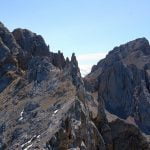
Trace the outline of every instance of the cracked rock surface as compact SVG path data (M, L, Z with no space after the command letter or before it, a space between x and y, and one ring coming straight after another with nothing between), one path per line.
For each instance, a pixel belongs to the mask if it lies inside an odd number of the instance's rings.
M55 53L51 52L42 37L26 29L15 29L12 33L0 22L0 150L119 150L120 148L123 150L149 150L149 140L139 129L136 125L111 114L105 110L103 99L101 99L101 91L105 93L100 87L98 92L96 91L98 83L95 82L88 87L89 82L84 82L81 76L75 54L73 54L71 60L67 58L65 59L62 52ZM149 65L144 66L144 64L139 67L145 66L145 72L135 70L133 77L137 79L137 83L133 84L139 84L141 75L146 81L149 81ZM139 105L141 104L138 94L144 95L144 93L148 92L148 85L144 81L142 85L146 87L139 94L138 87L134 96L138 98L134 102ZM143 49L143 55L148 53L148 50ZM149 124L148 120L145 126L146 128ZM129 69L134 70L135 66L133 66ZM145 98L145 104L148 99Z

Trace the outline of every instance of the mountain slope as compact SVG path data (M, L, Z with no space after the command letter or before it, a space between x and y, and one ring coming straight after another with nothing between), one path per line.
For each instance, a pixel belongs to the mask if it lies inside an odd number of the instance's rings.
M81 77L79 67L74 53L72 56L71 60L65 58L61 52L55 53L49 51L49 46L46 45L42 37L26 29L15 29L12 33L0 22L0 101L0 150L47 150L107 150L119 150L122 145L126 145L123 150L135 150L149 150L149 142L137 127L118 118L114 120L110 121L107 120L102 101L98 102L96 96L85 90L83 79ZM127 138L130 141L127 143Z
M91 73L85 77L84 81L85 81L86 88L90 91L95 92L93 91L98 91L99 95L99 100L104 101L106 109L110 112L124 119L126 119L129 117L133 118L135 123L139 126L142 131L150 135L150 117L149 119L150 113L150 46L148 41L144 38L140 38L115 48L109 52L105 59L101 60L97 65L93 66Z

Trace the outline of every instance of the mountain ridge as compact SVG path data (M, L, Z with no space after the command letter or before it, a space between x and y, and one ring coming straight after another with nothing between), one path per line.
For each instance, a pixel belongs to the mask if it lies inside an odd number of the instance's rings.
M81 76L80 70L78 66L78 62L74 53L73 53L70 61L67 57L66 60L61 52L55 53L49 51L49 47L41 36L35 34L28 30L17 29L11 32L2 24L0 22L0 150L42 150L105 150L118 150L122 149L135 150L149 150L149 141L144 134L140 131L138 127L118 117L112 120L108 120L105 111L104 105L99 92L92 93L86 90L87 86Z
M97 63L92 69L90 74L85 77L85 85L89 91L97 91L101 92L101 97L105 103L106 109L124 119L132 115L136 118L138 123L142 130L149 134L149 129L148 116L150 100L149 97L149 72L150 58L149 60L150 52L150 46L148 40L144 38L140 38L133 41L127 43L118 47L116 47L111 51L108 54L105 58ZM141 122L145 120L147 123L147 127L142 127ZM136 116L135 112L140 114ZM141 106L146 108L140 108ZM134 106L136 108L130 108ZM140 116L142 120L140 121ZM143 112L146 111L146 113ZM118 108L118 113L117 111Z

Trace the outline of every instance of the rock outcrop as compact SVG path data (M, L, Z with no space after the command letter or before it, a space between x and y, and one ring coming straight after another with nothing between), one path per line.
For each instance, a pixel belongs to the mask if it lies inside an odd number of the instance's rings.
M141 130L147 134L150 134L150 117L149 119L150 113L150 46L148 41L144 38L141 38L130 42L119 47L115 47L112 51L109 52L105 59L101 60L97 65L93 66L91 73L84 78L86 88L90 91L99 93L99 101L103 101L107 110L112 113L126 120L128 117L132 117Z
M31 32L31 31L24 29L15 29L12 33L0 22L0 102L0 150L70 150L118 150L123 145L123 150L129 149L134 150L138 147L140 149L147 150L149 149L149 145L148 141L135 125L131 125L123 120L117 120L113 122L109 121L104 109L103 100L100 101L100 93L97 100L97 96L87 91L83 82L75 55L73 53L71 60L64 58L63 53L60 52L56 53L51 52L41 36ZM129 136L131 137L131 147L129 143L125 146L124 146ZM115 131L117 127L119 130Z

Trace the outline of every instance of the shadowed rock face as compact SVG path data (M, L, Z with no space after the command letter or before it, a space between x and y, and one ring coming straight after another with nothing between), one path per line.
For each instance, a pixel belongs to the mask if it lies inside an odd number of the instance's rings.
M75 54L73 54L71 60L65 59L63 55L60 51L57 53L50 52L42 37L25 29L15 29L12 34L1 22L0 25L0 101L0 150L70 150L116 150L126 143L128 135L133 136L136 141L132 140L131 141L134 146L140 146L141 149L148 150L149 148L148 142L139 130L139 129L129 124L122 120L121 125L116 121L111 123L107 118L103 105L103 101L98 102L96 96L86 91L83 80L81 76ZM129 144L122 150L132 149ZM124 131L120 129L125 126L129 126ZM125 134L121 137L120 132ZM115 131L118 126L120 130ZM148 75L146 79L149 81ZM147 69L150 66L146 66Z
M150 134L150 89L149 85L150 81L150 49L149 42L145 38L141 38L115 48L109 52L105 59L101 60L96 66L93 66L91 73L84 78L86 87L90 91L98 91L99 95L99 100L104 101L106 109L110 112L124 119L130 116L132 116L142 131L146 133Z
M121 120L119 119L115 119L117 120L113 121L109 124L111 129L112 129L113 148L116 150L119 150L123 148L127 150L135 150L148 149L148 145L145 141L143 137L138 129L138 128L130 124L125 123Z
M37 35L26 29L15 29L13 32L13 37L14 35L15 39L20 46L24 51L24 53L29 53L30 55L37 56L45 56L49 55L49 50L48 46L46 46L44 39L39 35Z

